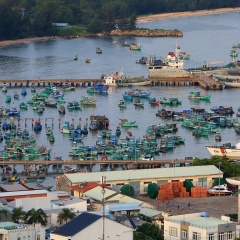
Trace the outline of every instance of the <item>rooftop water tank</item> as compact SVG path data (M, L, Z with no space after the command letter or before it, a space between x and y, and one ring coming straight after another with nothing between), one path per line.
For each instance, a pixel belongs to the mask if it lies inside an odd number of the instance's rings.
M201 217L209 217L209 214L206 212L201 212Z

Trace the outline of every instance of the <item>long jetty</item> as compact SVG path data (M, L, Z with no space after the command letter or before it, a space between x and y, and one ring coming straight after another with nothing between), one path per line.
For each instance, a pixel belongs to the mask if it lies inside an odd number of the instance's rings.
M50 161L44 160L19 161L13 160L2 160L1 159L0 164L3 168L10 165L15 169L15 166L19 165L23 165L25 170L31 166L35 167L39 165L44 166L46 166L46 172L47 170L47 166L52 165L56 165L56 171L58 172L61 165L76 165L80 167L85 166L91 171L92 171L92 167L95 165L100 165L100 170L103 171L105 166L110 166L111 170L114 170L114 165L118 165L122 166L123 170L126 170L134 168L138 169L153 168L174 167L183 167L188 166L193 162L193 158L184 158L186 159L158 160L150 160L152 161L146 160L60 160L62 161L56 160L48 160Z
M215 81L212 77L207 75L203 70L199 72L192 73L190 77L178 78L151 78L152 86L200 86L206 90L223 90L223 85L220 83ZM33 87L49 86L50 84L54 84L60 86L60 87L66 84L73 86L80 87L94 86L95 84L100 82L104 83L103 77L98 79L0 79L0 86L6 85L8 87Z

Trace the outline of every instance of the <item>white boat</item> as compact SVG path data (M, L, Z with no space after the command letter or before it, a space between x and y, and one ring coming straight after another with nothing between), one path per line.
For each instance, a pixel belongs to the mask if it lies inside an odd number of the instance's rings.
M227 81L224 82L225 86L225 87L240 88L240 79L237 80Z
M209 193L207 194L214 195L230 195L234 193L227 188L227 184L222 184L224 185L220 185L214 186L211 190L210 188L207 192Z
M190 72L184 70L184 60L179 58L179 55L181 51L179 46L177 43L175 53L173 52L169 52L167 56L165 58L161 59L156 59L156 57L150 57L147 66L148 74L150 78L177 78L190 77Z
M220 146L206 146L206 148L210 153L211 155L216 156L225 156L232 159L240 160L240 140L235 146L230 143L227 143Z
M119 73L117 72L113 74L108 75L104 77L105 81L105 85L112 87L123 87L140 86L149 86L151 85L151 81L150 80L143 77L127 78L124 74L122 69Z
M219 79L217 80L227 82L235 80L240 80L240 76L226 75L225 74L219 75L215 75L214 73L213 77Z

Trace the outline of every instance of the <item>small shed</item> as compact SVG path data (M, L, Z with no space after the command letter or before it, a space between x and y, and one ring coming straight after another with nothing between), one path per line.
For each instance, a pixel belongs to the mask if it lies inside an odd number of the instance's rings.
M92 122L96 122L97 124L97 129L101 130L104 129L108 129L109 127L109 120L105 115L103 116L98 115L94 116L90 116L91 123Z

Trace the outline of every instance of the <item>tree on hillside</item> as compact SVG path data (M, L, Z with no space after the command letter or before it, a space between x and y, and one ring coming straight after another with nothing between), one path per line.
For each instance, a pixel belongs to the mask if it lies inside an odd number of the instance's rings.
M58 214L57 221L60 222L65 221L67 223L68 220L70 219L70 220L74 218L75 218L75 214L72 212L71 211L71 210L67 208L63 208L61 212Z
M35 223L41 223L42 225L46 225L47 221L47 217L45 213L42 209L35 210L33 207L32 209L27 212L25 216L25 219L26 223L30 224Z

